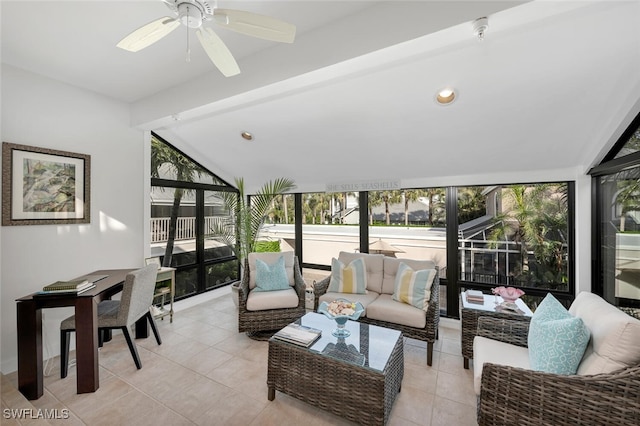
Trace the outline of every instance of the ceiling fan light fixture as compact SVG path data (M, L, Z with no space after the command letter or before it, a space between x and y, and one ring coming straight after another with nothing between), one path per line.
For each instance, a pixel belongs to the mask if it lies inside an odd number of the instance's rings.
M244 140L252 141L254 137L252 133L245 131L244 130L241 134L242 138L246 139Z
M457 96L456 92L453 88L447 87L439 91L438 91L435 97L436 103L444 106L453 103Z
M206 0L163 0L167 7L176 15L174 18L166 17L158 19L135 30L119 42L117 46L125 50L136 52L158 41L183 24L188 29L195 29L199 41L209 58L226 78L240 73L239 67L231 52L220 37L209 27L204 24L210 21L226 29L242 34L270 41L290 43L294 41L296 29L295 25L270 17L242 10L226 9L220 9L216 6L211 7ZM190 58L190 32L186 30L187 40L187 63Z
M178 5L179 19L181 23L190 28L197 28L201 27L203 20L203 13L200 8L197 7L196 4L192 5L188 3L182 3Z

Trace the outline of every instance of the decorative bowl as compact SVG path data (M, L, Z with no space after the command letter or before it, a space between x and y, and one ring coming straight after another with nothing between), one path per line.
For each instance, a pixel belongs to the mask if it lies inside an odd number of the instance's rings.
M506 287L502 286L498 287L492 289L492 294L501 296L504 301L507 302L513 303L520 297L526 293L522 290L517 288L511 287Z
M345 327L347 320L357 320L364 311L363 305L359 302L352 302L346 299L336 299L330 303L322 302L318 308L318 312L323 314L329 318L336 321L337 327L332 333L333 337L344 338L350 336L350 332Z

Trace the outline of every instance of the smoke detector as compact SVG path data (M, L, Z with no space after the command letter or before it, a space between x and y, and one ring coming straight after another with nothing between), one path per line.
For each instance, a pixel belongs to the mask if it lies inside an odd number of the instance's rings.
M475 34L481 42L484 38L485 33L488 28L488 18L486 17L482 17L477 19L472 23L474 36Z

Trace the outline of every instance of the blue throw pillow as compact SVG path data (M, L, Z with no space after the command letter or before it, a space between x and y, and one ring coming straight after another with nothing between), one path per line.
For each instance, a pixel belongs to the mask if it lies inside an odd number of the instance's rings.
M280 256L276 262L270 265L259 259L256 259L256 286L255 291L264 291L285 290L291 287L290 286L285 267L285 262L284 257Z
M531 320L528 337L528 346L531 369L556 374L575 374L583 356L590 337L590 332L581 319L570 314L562 304L549 293L536 310Z

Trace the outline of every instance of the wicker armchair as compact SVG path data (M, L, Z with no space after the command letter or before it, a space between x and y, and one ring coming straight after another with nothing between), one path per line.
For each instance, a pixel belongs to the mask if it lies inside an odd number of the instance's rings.
M611 373L587 376L581 375L559 375L493 364L485 363L482 372L481 389L478 401L478 425L485 425L600 425L608 424L623 425L640 425L640 364ZM520 346L527 346L528 322L517 321L484 316L478 320L478 335L504 341Z
M295 284L294 288L298 296L299 302L297 306L293 308L285 308L265 310L259 310L251 311L247 309L247 299L249 294L250 270L248 261L245 261L244 271L238 294L238 326L239 332L246 332L250 335L257 332L278 330L295 321L301 317L306 313L305 304L305 283L301 273L297 257L295 257L293 266L294 272L294 280Z

